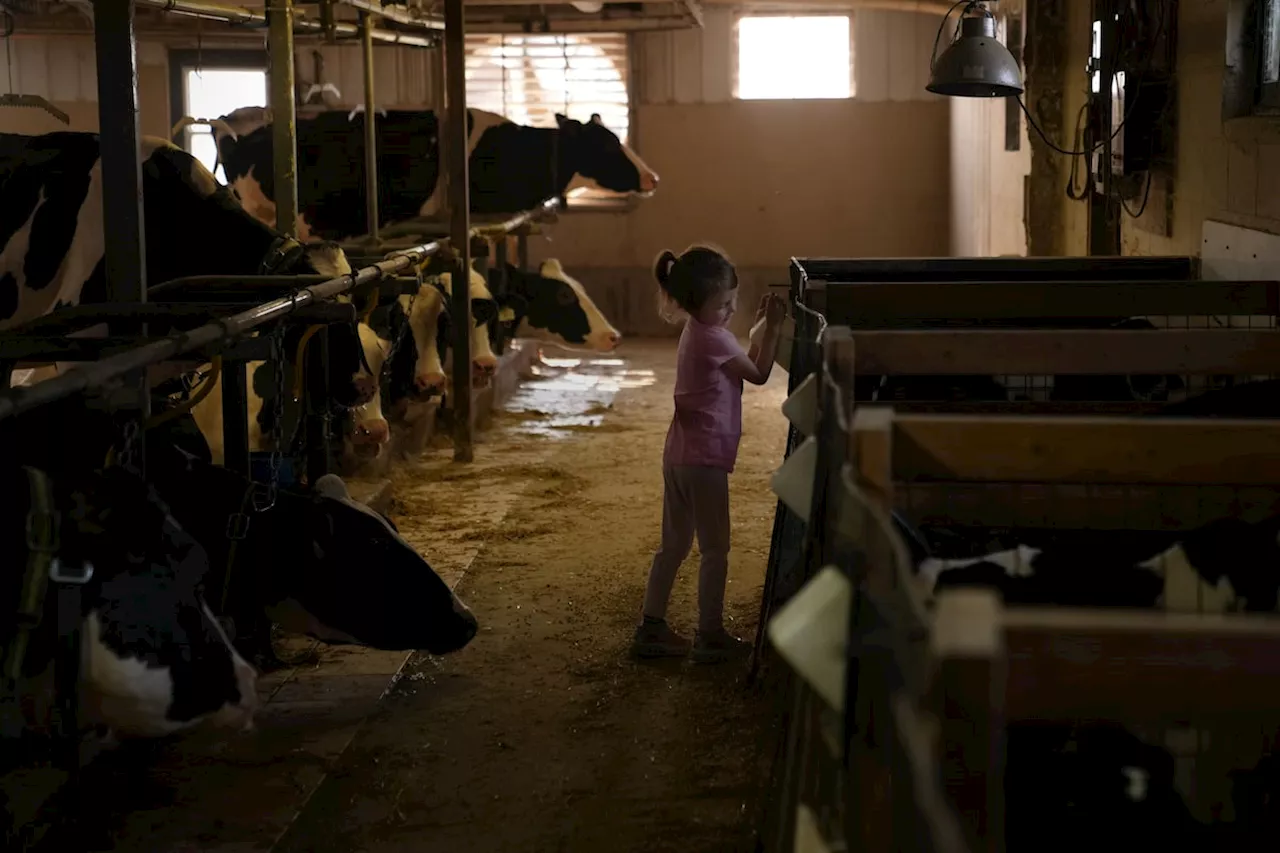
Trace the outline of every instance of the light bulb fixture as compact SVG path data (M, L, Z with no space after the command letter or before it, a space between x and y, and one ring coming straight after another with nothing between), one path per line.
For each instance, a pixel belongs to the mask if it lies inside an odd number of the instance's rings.
M960 35L934 63L927 91L944 96L990 98L1016 96L1023 92L1021 72L1011 53L996 37L996 21L989 11L975 3L970 3L961 14ZM966 17L962 17L973 8L982 14Z

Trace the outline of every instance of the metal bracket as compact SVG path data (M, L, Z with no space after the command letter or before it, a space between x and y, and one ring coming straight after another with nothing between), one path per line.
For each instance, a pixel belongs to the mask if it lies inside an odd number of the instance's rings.
M77 586L85 585L93 578L95 570L92 562L86 561L77 569L67 569L57 556L51 562L49 573L49 578L56 583Z

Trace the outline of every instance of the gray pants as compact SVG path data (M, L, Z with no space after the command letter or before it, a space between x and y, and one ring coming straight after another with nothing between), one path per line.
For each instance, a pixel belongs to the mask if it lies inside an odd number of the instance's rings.
M716 633L723 630L723 609L730 542L728 473L721 469L702 466L672 466L664 468L664 487L662 543L653 560L647 584L643 615L657 619L665 618L668 601L678 569L690 551L696 534L701 554L698 589L699 631Z

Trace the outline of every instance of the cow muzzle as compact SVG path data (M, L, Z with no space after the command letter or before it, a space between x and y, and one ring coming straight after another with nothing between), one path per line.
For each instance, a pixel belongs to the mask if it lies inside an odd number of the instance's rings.
M353 442L357 447L379 447L388 440L390 431L386 420L379 418L359 423L354 427Z
M441 373L425 373L414 376L414 390L423 398L427 398L441 394L446 386L446 377Z
M593 333L588 339L588 346L592 349L597 351L606 353L614 351L623 339L622 334L615 329L610 328L606 330Z
M472 360L472 376L473 384L477 387L486 387L496 372L496 359L490 358Z
M659 178L657 174L650 172L641 173L640 180L640 192L645 194L655 192L659 183Z

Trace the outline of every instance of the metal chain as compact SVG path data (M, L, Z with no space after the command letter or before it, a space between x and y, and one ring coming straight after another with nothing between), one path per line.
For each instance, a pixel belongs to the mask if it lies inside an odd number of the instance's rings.
M272 366L275 389L272 403L273 421L270 438L271 443L268 481L263 488L255 488L252 501L255 512L264 512L271 509L275 504L279 483L279 471L282 459L282 448L285 440L284 405L286 390L287 365L284 342L285 327L282 323L270 335L270 355L269 362Z
M141 431L139 418L130 418L125 424L123 430L123 442L121 450L117 457L118 463L122 468L134 472L138 472L135 462L135 454L137 439Z
M419 293L424 284L424 279L422 269L419 265L416 269L417 287L411 295L405 313L405 319L394 340L380 372L379 381L382 377L389 376L392 361L410 331L412 311Z

